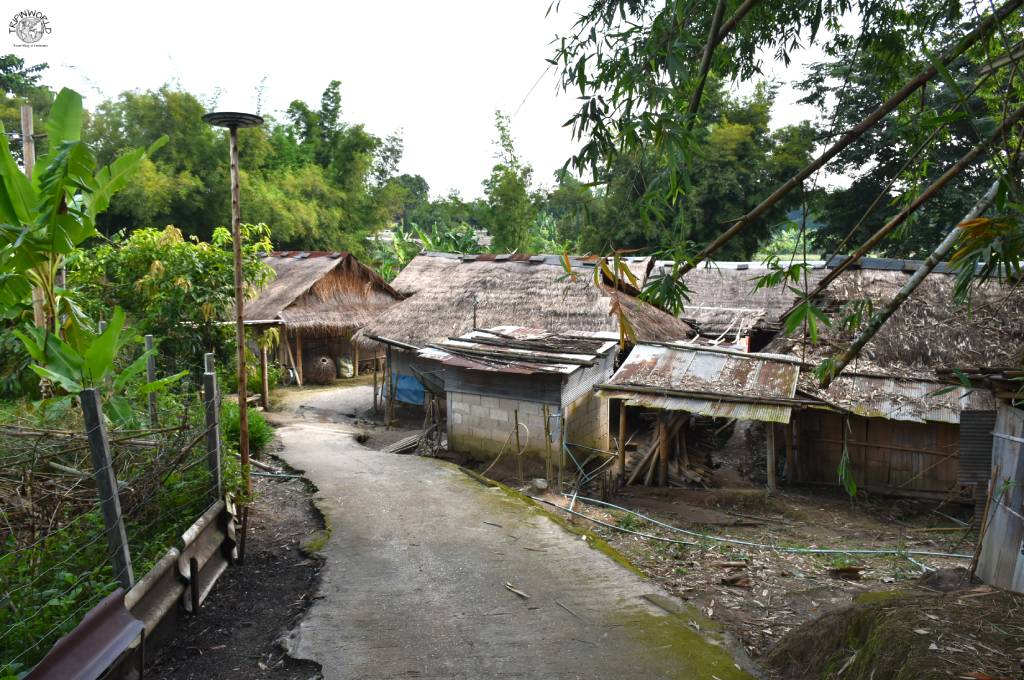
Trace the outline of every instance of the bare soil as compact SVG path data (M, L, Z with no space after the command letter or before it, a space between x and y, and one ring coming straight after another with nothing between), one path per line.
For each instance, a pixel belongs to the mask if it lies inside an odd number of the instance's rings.
M306 554L302 547L321 534L324 527L322 518L312 505L312 486L300 479L254 477L254 488L257 499L249 514L249 530L244 564L226 570L197 616L186 619L182 628L156 655L145 676L162 680L206 680L220 678L251 678L283 680L308 680L321 678L318 664L288 658L278 640L288 632L309 606L311 594L315 592L321 564L320 558Z
M738 639L756 662L766 664L766 677L828 677L853 657L859 643L866 648L860 660L877 656L878 677L896 677L903 665L893 666L888 657L913 648L917 661L908 667L958 669L961 673L941 677L1020 678L1024 654L1024 598L967 582L964 572L967 560L915 555L916 564L903 557L852 554L800 554L728 543L680 534L622 512L576 501L574 509L596 519L636 532L693 542L693 546L676 545L598 526L590 527L649 576L717 622ZM936 503L887 499L850 500L840 493L816 488L790 490L770 497L760 489L746 487L705 490L626 487L611 502L671 525L705 534L788 548L892 549L972 554L974 533L934 512ZM866 605L884 601L886 610L874 618L861 614ZM567 498L549 494L548 499L567 506ZM845 677L857 677L853 660Z

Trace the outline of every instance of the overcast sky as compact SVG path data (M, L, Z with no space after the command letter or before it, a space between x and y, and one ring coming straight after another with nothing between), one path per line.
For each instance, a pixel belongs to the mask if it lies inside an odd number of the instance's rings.
M407 0L319 3L181 1L156 5L140 0L92 2L30 2L15 6L5 2L4 22L25 8L46 13L52 32L33 48L17 47L15 34L8 33L8 48L31 63L49 62L47 83L53 87L70 86L83 94L89 107L124 90L156 88L169 81L207 100L219 95L218 109L256 110L260 85L263 89L262 111L277 114L296 98L315 104L329 80L340 79L344 120L361 123L381 138L401 128L406 150L399 171L424 175L434 196L456 189L466 198L476 197L494 162L494 110L514 114L512 128L520 155L534 166L536 181L550 185L552 175L575 149L568 128L561 127L574 111L575 99L557 91L554 68L545 73L555 34L568 30L584 0L563 0L560 11L545 17L550 0ZM793 105L794 92L784 89L776 106L774 124L782 125L812 116L814 112Z

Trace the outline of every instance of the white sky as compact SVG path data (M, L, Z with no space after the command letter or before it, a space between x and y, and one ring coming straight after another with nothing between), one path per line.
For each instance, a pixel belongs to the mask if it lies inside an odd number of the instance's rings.
M89 108L125 90L154 89L169 81L207 100L219 92L218 109L256 110L258 86L264 84L263 111L276 114L297 98L315 105L331 79L341 80L342 116L383 137L401 128L406 150L399 171L424 175L436 197L456 188L465 199L481 195L481 183L494 164L494 109L516 114L511 124L519 154L534 167L536 181L546 184L576 148L564 123L575 109L575 99L557 91L554 66L543 78L555 33L566 32L587 0L563 0L560 12L545 16L550 0L403 0L321 3L183 1L158 4L118 0L93 3L65 0L28 1L23 6L4 2L3 22L22 9L40 10L48 16L52 32L41 41L46 47L17 48L14 34L7 34L8 48L31 64L46 61L51 65L45 80L52 88L71 87L84 95ZM814 111L792 105L796 95L784 88L775 107L775 126L791 123L813 116ZM799 65L784 73L797 76Z

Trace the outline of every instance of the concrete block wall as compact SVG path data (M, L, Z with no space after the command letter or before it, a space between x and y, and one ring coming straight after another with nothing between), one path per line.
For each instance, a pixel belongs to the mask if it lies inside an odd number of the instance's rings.
M543 404L508 398L493 397L457 392L448 392L448 423L449 449L483 459L492 458L498 454L513 428L517 408L519 421L529 429L529 440L525 454L543 458L545 454ZM513 440L506 449L506 455L515 452L514 434ZM521 442L526 443L526 431L520 428ZM558 407L554 405L548 407L551 413L556 412Z
M566 434L568 442L601 449L608 450L610 445L609 400L598 398L592 391L588 391L566 407Z

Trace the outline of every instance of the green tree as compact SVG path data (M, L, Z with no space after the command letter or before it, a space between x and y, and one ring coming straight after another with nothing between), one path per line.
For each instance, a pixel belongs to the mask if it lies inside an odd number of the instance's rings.
M495 123L498 134L496 158L498 162L493 168L490 175L484 182L487 210L485 226L493 238L493 248L497 251L528 251L531 239L531 230L536 222L537 215L529 191L533 171L531 167L520 159L514 147L508 117L499 111L495 115Z
M169 371L193 370L202 365L202 353L211 352L230 357L234 343L234 328L225 324L234 307L234 271L231 233L223 227L215 229L210 243L184 236L177 228L170 226L161 230L146 228L117 234L108 242L78 253L69 264L68 285L77 291L83 309L93 318L105 318L113 307L123 308L134 329L140 333L149 333L160 339L158 360ZM270 251L269 230L265 225L243 225L243 272L246 296L252 299L273 276L272 268L262 262L260 254Z

